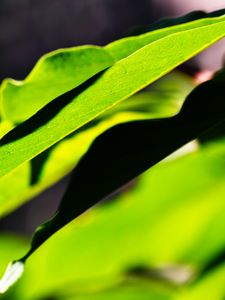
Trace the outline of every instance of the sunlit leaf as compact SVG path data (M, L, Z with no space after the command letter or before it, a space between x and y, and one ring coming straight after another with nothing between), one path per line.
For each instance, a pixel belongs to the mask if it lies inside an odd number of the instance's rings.
M160 22L155 29L160 29L153 32L148 32L142 35L133 37L125 38L109 44L105 47L87 46L58 50L45 55L41 58L31 72L24 81L17 81L10 79L6 79L3 83L0 91L2 99L1 113L3 118L9 119L15 123L21 122L27 119L52 100L62 94L78 86L88 79L92 76L110 66L119 60L126 57L141 48L160 39L175 33L219 23L223 21L224 10L212 13L197 12L183 16L177 19L171 19L164 22ZM150 31L154 28L150 27L148 31Z
M1 139L0 158L1 169L0 170L0 175L3 176L24 162L34 157L80 127L93 119L103 112L161 77L180 64L189 59L215 42L220 39L225 35L225 21L220 21L224 18L222 16L219 23L188 30L170 35L144 47L122 60L118 62L106 71L93 78L76 88L59 97L47 105L35 115L7 134Z
M159 81L147 90L136 95L123 102L123 104L118 106L101 116L97 123L89 124L89 126L71 136L50 148L35 159L37 167L34 171L32 162L30 171L23 174L16 170L0 180L0 214L1 216L6 214L54 183L71 171L90 146L91 142L100 134L109 128L117 124L133 120L145 118L161 118L176 114L180 108L186 96L193 87L193 83L188 77L178 73L171 73ZM25 185L21 184L21 180L27 183ZM13 189L9 189L8 186L13 186Z
M27 119L52 100L70 90L78 86L94 75L112 65L113 64L113 60L109 54L102 48L95 46L83 46L81 47L70 48L55 51L43 56L38 62L34 68L24 81L17 81L10 79L4 80L0 91L2 99L2 116L4 119L8 119L17 124Z
M178 105L169 111L159 111L159 116L165 112L164 119L152 119L155 115L146 107L146 100L138 95L118 108L114 106L148 85L224 36L225 32L224 16L218 18L223 12L216 12L203 19L200 13L196 21L180 25L162 29L136 37L126 38L102 48L90 46L52 53L38 64L24 82L5 81L2 86L1 103L1 121L0 176L5 175L0 182L0 187L3 191L3 213L11 210L26 199L36 194L63 176L76 164L69 187L54 217L37 229L29 252L19 261L23 262L53 234L84 211L115 192L134 178L163 159L184 144L194 139L225 119L224 88L224 73L219 74L212 80L195 89L188 97L178 114ZM79 296L104 297L129 297L130 292L126 290L130 276L141 281L139 287L145 281L167 281L176 285L195 279L188 289L176 293L175 297L207 298L215 292L215 297L222 300L224 289L221 284L216 292L214 275L219 269L211 270L210 264L224 251L225 239L220 237L224 227L224 172L221 166L224 147L217 143L179 161L177 154L159 166L160 173L149 172L152 180L147 180L145 201L140 201L140 183L135 187L133 201L129 202L131 193L120 197L124 200L106 205L89 214L89 218L83 217L83 222L70 225L37 252L37 258L24 278L17 284L12 298L21 297L25 300L34 298L59 296L65 284L69 287L67 297ZM82 68L83 72L73 79L73 70L67 65L66 78L62 85L56 89L63 76L61 60L66 53L70 53L71 67ZM152 289L146 290L148 297L171 299L171 291L155 292L155 285ZM56 153L72 156L74 148L75 154L73 159L69 158L59 169L55 169ZM30 108L23 109L25 99L27 104L33 88L40 91L35 96L37 100ZM4 92L9 91L8 99L12 99L17 110L7 109L8 104ZM4 285L5 277L0 283L2 292L11 284L9 279ZM176 284L170 269L181 274ZM69 253L61 266L63 252L66 245ZM96 50L96 64L87 56ZM45 87L45 98L40 99L41 87ZM163 167L168 165L171 173L163 173ZM190 275L184 273L186 266L190 266ZM10 131L11 127L24 120L26 121ZM12 199L17 192L18 196L8 203L4 199ZM12 182L17 188L7 190ZM83 50L89 53L82 61ZM46 88L48 78L53 84ZM19 100L19 93L22 100L15 104L15 99ZM76 51L80 52L77 57L73 56ZM80 56L80 65L75 64ZM117 287L125 283L124 289ZM216 278L221 282L220 273ZM43 259L47 259L48 269ZM54 65L54 59L60 60ZM77 135L72 135L78 128ZM46 64L49 56L50 64ZM61 141L68 136L68 140ZM202 252L201 245L205 246Z

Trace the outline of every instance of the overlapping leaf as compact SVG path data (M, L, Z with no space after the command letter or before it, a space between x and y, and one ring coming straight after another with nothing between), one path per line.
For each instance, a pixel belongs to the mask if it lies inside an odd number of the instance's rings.
M212 80L201 85L192 92L187 98L180 112L176 115L169 118L154 120L147 120L132 122L115 126L104 133L96 139L88 151L83 157L73 172L70 184L55 216L37 230L32 241L31 249L28 253L22 260L26 260L42 243L58 230L80 214L124 185L146 170L154 165L180 147L192 140L196 138L204 132L225 119L225 104L224 100L225 94L223 77L219 75ZM211 107L211 100L216 92L217 97L213 107Z
M0 175L4 175L21 165L21 170L27 164L22 164L34 157L103 112L136 92L219 39L225 35L225 24L224 17L216 18L202 19L204 26L191 27L194 23L189 28L155 40L151 43L143 44L139 39L137 44L131 42L133 38L109 45L105 49L107 53L105 60L100 59L100 67L93 68L95 76L90 79L90 74L86 77L86 70L84 77L79 83L79 77L74 89L66 84L59 93L61 94L64 88L70 91L62 95L44 107L35 115L3 137L1 141L0 157L1 166ZM223 87L224 81L217 78L203 85L194 91L188 98L181 111L177 116L159 120L151 120L139 121L120 125L107 131L94 142L90 149L80 162L74 172L72 179L77 186L72 182L65 196L55 217L39 229L34 236L31 251L22 259L24 260L50 236L75 217L100 200L116 190L133 178L162 159L173 151L225 118L224 91ZM211 99L216 92L217 98L217 105L211 106ZM121 45L128 40L127 48L123 54ZM52 100L52 94L44 100L46 104ZM114 64L109 64L112 56L118 61ZM2 117L6 117L4 107L1 107ZM2 126L0 131L7 132L7 127ZM28 118L35 111L26 113ZM104 70L109 67L105 72L97 73L101 70ZM74 196L76 202L72 201ZM34 109L38 111L38 106ZM28 184L25 179L24 184ZM119 57L115 56L119 53Z
M14 299L32 299L57 295L68 293L73 294L77 297L100 297L104 295L124 295L122 285L125 289L130 278L136 278L137 282L133 281L131 285L144 288L145 282L149 287L149 296L158 290L158 293L169 295L174 299L203 299L206 295L210 299L222 300L224 293L224 268L217 269L195 284L176 289L156 284L157 280L150 271L148 277L146 272L131 275L128 271L136 267L141 266L149 270L170 265L180 265L181 271L184 265L192 266L196 273L225 245L225 241L222 233L225 227L224 217L225 207L223 199L225 174L222 162L224 154L224 141L180 158L171 160L158 165L143 175L134 187L119 197L116 201L97 207L75 222L65 228L46 243L32 258L28 263L25 275L15 288ZM6 265L6 258L1 264ZM13 257L6 252L9 259ZM0 250L1 257L4 250Z
M113 61L112 57L102 48L95 46L85 46L79 47L58 50L46 55L41 58L27 78L23 81L18 81L7 79L3 82L1 89L2 105L2 116L4 119L8 119L17 124L22 122L27 119L52 100L64 93L78 86L94 75L112 65Z
M2 105L2 113L3 117L9 119L15 123L21 122L27 119L52 100L62 94L78 86L95 74L114 64L117 61L130 55L134 52L147 45L172 34L201 27L219 23L224 21L224 17L219 17L225 14L225 10L212 13L196 12L177 19L173 19L159 23L155 29L161 29L152 32L152 27L148 28L148 33L138 36L126 38L120 40L112 43L103 48L91 46L78 47L67 49L57 50L42 57L28 76L24 81L18 81L7 79L4 81L1 89Z
M176 114L180 108L186 96L193 89L193 84L190 78L180 73L174 72L160 80L149 89L130 98L122 104L102 115L101 119L81 131L76 133L49 149L36 158L34 162L31 162L30 170L23 174L18 170L28 168L22 166L11 173L3 177L0 181L0 217L11 211L61 178L71 171L96 137L104 131L117 124L129 121L145 118L158 118L167 117ZM9 189L8 186L13 186L13 189ZM21 181L26 182L26 184L21 184Z
M119 61L106 71L92 78L76 88L59 97L47 105L32 117L3 137L1 141L0 156L0 175L3 176L24 162L31 159L63 138L72 132L76 130L108 109L156 80L177 66L198 53L221 38L225 36L225 22L221 16L218 23L205 26L184 31L167 36L138 50L131 55Z

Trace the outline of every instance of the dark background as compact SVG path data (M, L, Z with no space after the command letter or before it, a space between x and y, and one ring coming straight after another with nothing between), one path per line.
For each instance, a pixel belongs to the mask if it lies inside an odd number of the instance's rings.
M85 44L94 44L103 45L122 36L132 28L138 25L146 25L163 17L181 15L193 9L217 9L225 6L225 1L221 0L194 0L129 0L0 0L0 80L6 77L12 77L16 79L23 79L31 69L39 57L45 53L59 48ZM203 61L208 65L205 67L213 67L208 59ZM221 56L217 60L217 65L220 58Z
M225 8L225 0L157 0L0 0L0 81L6 77L12 77L16 79L23 79L29 72L39 57L48 52L60 48L74 46L84 44L92 44L103 45L121 37L134 27L147 25L161 18L181 15L195 9L210 10ZM0 228L6 230L11 230L29 233L42 221L51 215L62 195L67 179L65 179L53 187L45 192L33 201L27 204L0 222ZM192 65L203 70L214 70L220 67L225 47L225 42L220 42L192 61Z
M0 36L0 61L1 79L6 76L12 76L19 79L24 77L34 64L39 57L45 53L59 48L85 44L94 44L103 45L123 35L131 27L139 24L142 25L148 24L157 19L163 14L162 9L156 5L152 5L152 1L146 0L79 0L1 0L0 27L3 31Z

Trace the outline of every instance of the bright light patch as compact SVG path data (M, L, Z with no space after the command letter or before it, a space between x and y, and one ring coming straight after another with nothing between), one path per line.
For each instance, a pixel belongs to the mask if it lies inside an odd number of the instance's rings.
M17 262L9 264L5 272L5 273L0 281L0 293L3 293L7 291L9 287L13 285L21 276L24 270L24 265L22 262L18 261Z
M171 161L188 154L196 152L199 150L199 144L197 140L193 140L193 141L188 143L177 150L163 160L164 161Z

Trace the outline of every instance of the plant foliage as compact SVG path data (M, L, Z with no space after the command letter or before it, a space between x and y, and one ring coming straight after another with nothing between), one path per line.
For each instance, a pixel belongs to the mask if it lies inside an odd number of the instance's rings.
M42 57L24 81L6 79L1 85L0 160L0 215L5 215L64 176L73 169L69 186L54 217L38 228L33 237L30 250L24 255L28 242L18 239L18 247L14 247L14 239L7 236L2 238L0 243L5 252L13 248L1 262L20 257L22 263L53 234L91 207L113 194L135 179L134 186L116 197L117 201L106 203L86 213L87 219L81 217L80 222L69 225L46 243L37 252L23 279L12 290L14 299L39 299L50 296L56 296L60 299L141 299L208 299L206 290L212 290L216 299L221 300L225 293L224 286L219 282L215 291L213 282L225 274L224 267L218 267L223 261L225 250L225 241L220 233L225 228L222 195L224 191L224 170L223 166L224 144L223 138L208 140L191 153L162 162L147 172L147 170L186 144L197 139L202 142L202 136L210 130L213 138L218 128L222 129L225 116L225 71L221 70L211 80L196 87L191 79L177 73L172 73L154 83L181 64L225 36L225 19L223 10L209 14L197 12L175 20L168 20L154 24L147 29L141 29L143 33L118 40L104 47L86 46L59 50ZM175 289L188 281L192 280L188 289ZM62 252L66 254L67 259L62 263ZM177 277L172 275L175 268L177 274L184 274ZM62 293L62 286L70 287ZM151 87L138 92L153 83ZM166 266L160 269L160 263ZM215 196L219 201L212 201ZM136 178L146 171L138 180Z

